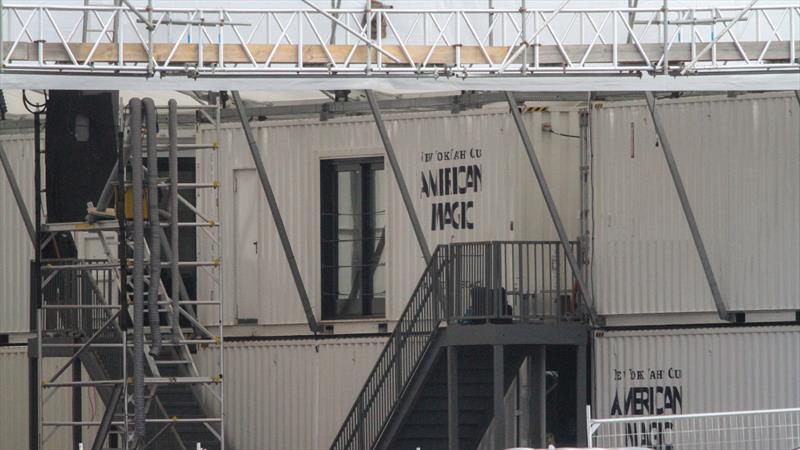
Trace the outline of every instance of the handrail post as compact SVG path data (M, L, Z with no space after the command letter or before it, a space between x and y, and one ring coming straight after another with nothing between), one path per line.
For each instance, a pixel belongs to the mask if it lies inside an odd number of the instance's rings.
M445 253L445 289L444 302L445 302L443 310L445 314L444 320L449 323L454 314L455 287L454 280L454 266L455 258L453 258L452 250L452 246L449 244L441 248Z
M365 431L366 429L364 425L365 419L365 411L363 403L363 398L359 398L359 406L358 411L359 417L357 430L358 446L358 450L367 450L366 445L366 440Z

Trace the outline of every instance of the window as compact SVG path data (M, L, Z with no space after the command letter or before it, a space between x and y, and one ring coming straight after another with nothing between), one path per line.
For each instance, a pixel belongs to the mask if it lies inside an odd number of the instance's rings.
M383 317L385 312L385 175L382 158L363 159L329 160L321 162L321 223L322 319L332 319L370 317Z

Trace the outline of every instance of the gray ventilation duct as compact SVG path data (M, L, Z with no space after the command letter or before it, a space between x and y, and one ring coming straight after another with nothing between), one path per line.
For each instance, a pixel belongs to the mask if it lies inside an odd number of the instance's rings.
M143 441L145 436L145 425L146 413L145 409L144 329L144 250L143 179L142 143L141 137L142 119L142 101L136 97L129 100L130 126L130 143L132 155L131 164L132 168L134 261L133 274L133 300L134 306L133 329L133 386L134 408L134 422L136 441Z
M160 354L162 343L160 328L159 305L158 306L159 295L161 266L160 229L160 221L158 209L158 180L157 115L154 101L150 98L146 98L142 101L144 108L145 125L147 130L148 197L150 234L150 279L148 297L149 322L151 333L151 341L150 354L156 356Z

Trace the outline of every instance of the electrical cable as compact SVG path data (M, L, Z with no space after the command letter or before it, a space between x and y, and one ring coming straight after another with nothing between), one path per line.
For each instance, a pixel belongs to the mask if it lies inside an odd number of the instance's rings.
M565 137L572 138L580 139L580 136L576 135L567 134L558 132L552 129L549 130L550 133Z
M32 114L41 113L45 113L49 99L45 90L44 93L45 102L40 104L31 102L27 97L26 89L25 91L23 88L22 93L23 103L26 109Z

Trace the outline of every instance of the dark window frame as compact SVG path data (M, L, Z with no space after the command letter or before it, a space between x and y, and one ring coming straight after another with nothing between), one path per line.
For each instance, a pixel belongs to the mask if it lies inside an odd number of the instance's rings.
M374 292L374 273L380 266L381 255L385 246L385 220L383 229L377 229L375 221L378 214L383 214L385 218L385 211L377 211L378 199L376 198L375 173L384 170L384 161L382 157L321 159L320 167L321 271L321 284L322 320L340 320L374 318L385 318L386 294ZM338 175L342 172L355 172L359 174L359 195L353 207L359 211L348 215L362 219L354 223L351 241L358 251L354 251L357 259L348 266L339 265L339 244L345 240L340 239L339 218L342 214L339 208ZM351 300L360 299L360 313L346 313L337 310L341 299L339 288L339 270L347 267L358 269L351 280L358 281L357 286L351 286ZM365 270L369 275L363 276Z

